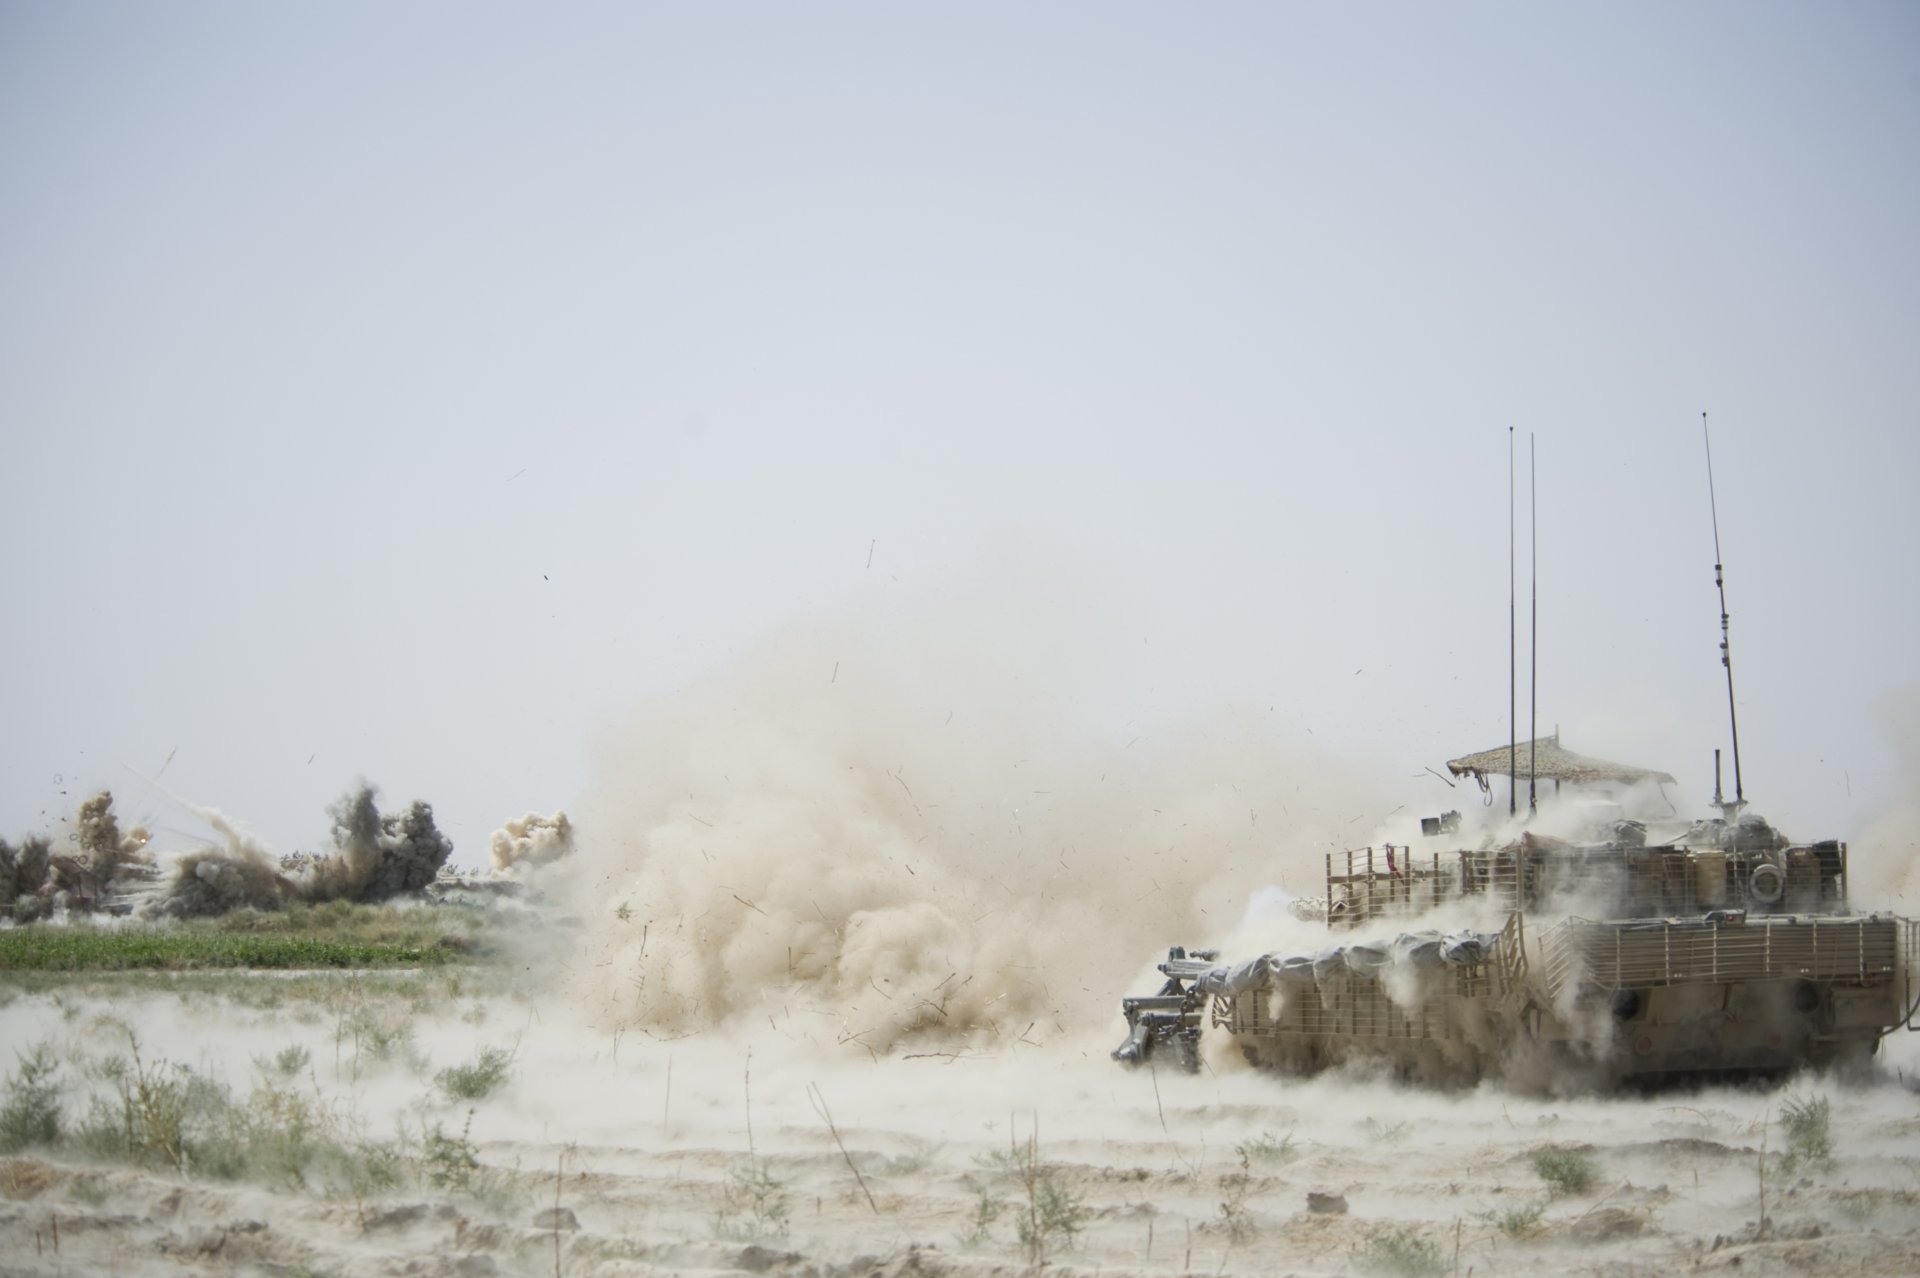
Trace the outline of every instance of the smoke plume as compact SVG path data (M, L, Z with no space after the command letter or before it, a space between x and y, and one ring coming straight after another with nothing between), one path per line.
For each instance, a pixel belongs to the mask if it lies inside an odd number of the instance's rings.
M374 903L421 890L431 883L452 852L452 842L434 826L431 806L417 800L400 813L381 814L373 787L362 785L331 807L332 826L329 850L319 854L295 853L279 860L263 845L216 810L204 807L195 811L222 836L222 844L198 848L174 859L163 877L139 899L139 912L151 916L199 918L241 908L276 909L295 902L316 903L334 900Z

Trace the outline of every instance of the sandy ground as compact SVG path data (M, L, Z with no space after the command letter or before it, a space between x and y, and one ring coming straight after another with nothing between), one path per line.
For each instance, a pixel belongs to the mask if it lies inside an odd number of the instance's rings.
M33 1151L0 1164L0 1274L410 1275L736 1273L831 1275L1015 1273L1033 1268L1019 1223L1046 1192L1080 1227L1046 1239L1045 1265L1060 1272L1129 1274L1568 1273L1906 1274L1920 1272L1920 1094L1920 1035L1890 1040L1871 1080L1801 1079L1778 1091L1719 1089L1636 1098L1549 1100L1492 1089L1435 1095L1359 1078L1284 1079L1214 1063L1197 1076L1124 1071L1107 1060L1105 1039L875 1057L854 1047L808 1046L776 1032L711 1031L670 1042L590 1032L534 1001L460 996L450 988L394 1013L401 1047L379 1060L327 1002L260 1008L209 996L16 995L0 1011L0 1042L52 1044L79 1088L86 1062L137 1036L145 1059L179 1061L244 1091L256 1061L301 1044L311 1056L298 1084L368 1139L465 1127L482 1163L467 1186L368 1194L279 1189ZM1762 1140L1778 1153L1783 1099L1828 1096L1836 1158L1831 1168L1767 1173L1765 1236L1759 1232ZM436 1093L433 1073L491 1046L515 1051L511 1081L471 1107ZM1550 1198L1528 1155L1548 1143L1586 1151L1599 1171L1591 1191ZM1309 1194L1336 1195L1335 1211L1310 1210ZM1043 1173L1022 1179L1029 1149Z

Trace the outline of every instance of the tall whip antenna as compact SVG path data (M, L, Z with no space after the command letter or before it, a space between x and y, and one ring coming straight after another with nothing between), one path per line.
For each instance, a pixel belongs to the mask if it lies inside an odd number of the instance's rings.
M1509 545L1510 597L1510 817L1517 813L1517 626L1515 578L1514 453L1513 427L1509 427Z
M1717 523L1717 507L1712 470L1710 434L1707 423L1707 413L1701 413L1706 454L1715 550L1715 580L1719 595L1722 638L1720 645L1721 662L1726 670L1733 760L1737 798L1730 804L1721 802L1717 781L1715 802L1721 806L1724 815L1735 815L1745 804L1741 773L1737 726L1737 715L1730 658L1729 633L1729 616L1726 603L1723 569Z
M1529 770L1529 814L1537 812L1536 781L1537 731L1537 637L1538 633L1537 550L1537 472L1534 434L1530 431L1530 557L1532 601L1530 644L1530 747Z

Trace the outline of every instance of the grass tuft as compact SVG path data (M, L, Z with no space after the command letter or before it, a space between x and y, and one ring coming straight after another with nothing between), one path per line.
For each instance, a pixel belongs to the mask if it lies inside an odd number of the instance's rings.
M435 1076L434 1083L449 1099L457 1101L479 1101L497 1090L510 1078L513 1052L498 1048L485 1048L473 1062L441 1070Z
M1288 1161L1295 1155L1293 1131L1289 1131L1284 1137L1277 1137L1270 1131L1264 1131L1259 1135L1233 1147L1246 1165L1262 1164L1277 1165Z
M60 1140L62 1124L61 1088L56 1078L57 1068L49 1044L41 1043L18 1055L19 1067L7 1082L5 1102L0 1105L0 1153L13 1153L31 1146L51 1146Z
M1009 1148L975 1157L976 1166L1012 1179L1019 1195L1010 1205L1021 1247L1031 1265L1044 1266L1052 1253L1072 1246L1090 1214L1079 1196L1067 1184L1061 1169L1043 1160L1037 1143L1037 1126L1024 1143L1010 1131ZM972 1245L985 1240L986 1229L1000 1213L999 1207L990 1208L987 1190L979 1189L973 1230L961 1240Z
M472 1191L483 1172L477 1149L469 1135L474 1111L469 1110L460 1133L454 1136L437 1123L430 1124L424 1132L418 1161L426 1182L436 1188Z
M1247 1203L1252 1187L1251 1161L1244 1147L1236 1147L1239 1153L1239 1170L1223 1174L1220 1179L1222 1199L1218 1206L1221 1224L1232 1244L1241 1244L1251 1241L1256 1232L1254 1220L1248 1210Z
M963 1181L975 1195L975 1202L967 1222L968 1228L957 1237L962 1247L970 1250L984 1246L990 1240L992 1227L1003 1212L1003 1204L993 1196L988 1187L979 1183L970 1176Z
M743 1163L733 1168L721 1189L716 1211L715 1231L718 1237L739 1241L767 1242L785 1239L789 1229L789 1199L784 1182L774 1176L768 1160L751 1156Z
M1548 1186L1553 1197L1583 1194L1589 1191L1597 1179L1598 1169L1593 1159L1583 1151L1571 1147L1545 1146L1531 1151L1530 1160L1534 1170Z
M1540 1232L1545 1211L1545 1203L1534 1203L1485 1214L1482 1218L1490 1221L1508 1238L1520 1240L1532 1237Z
M1411 1125L1406 1121L1387 1123L1370 1116L1365 1120L1363 1125L1369 1140L1374 1143L1391 1144L1404 1140L1411 1131Z
M1824 1169L1832 1167L1835 1159L1830 1127L1831 1107L1827 1097L1789 1098L1781 1106L1780 1121L1788 1144L1781 1156L1781 1169L1789 1176L1799 1169Z
M1437 1243L1423 1236L1416 1226L1379 1228L1368 1234L1361 1255L1362 1265L1370 1272L1401 1278L1434 1278L1447 1272L1448 1266Z

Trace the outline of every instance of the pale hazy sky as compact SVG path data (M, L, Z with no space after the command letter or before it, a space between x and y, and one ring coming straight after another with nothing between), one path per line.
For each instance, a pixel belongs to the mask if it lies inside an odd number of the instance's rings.
M1915 715L1920 387L1920 8L1910 4L1129 5L4 3L0 1L0 652L0 834L51 829L98 785L180 837L203 828L138 778L234 814L283 850L320 841L326 803L362 774L394 801L429 799L469 865L503 817L581 799L596 723L713 672L798 619L904 615L1037 587L1087 617L1082 641L1115 671L1097 717L1111 726L1223 701L1279 705L1331 748L1363 747L1407 774L1506 739L1506 429L1539 436L1542 715L1573 747L1672 770L1702 799L1725 725L1699 412L1712 413L1748 789L1805 834L1856 836L1909 785L1893 732Z

